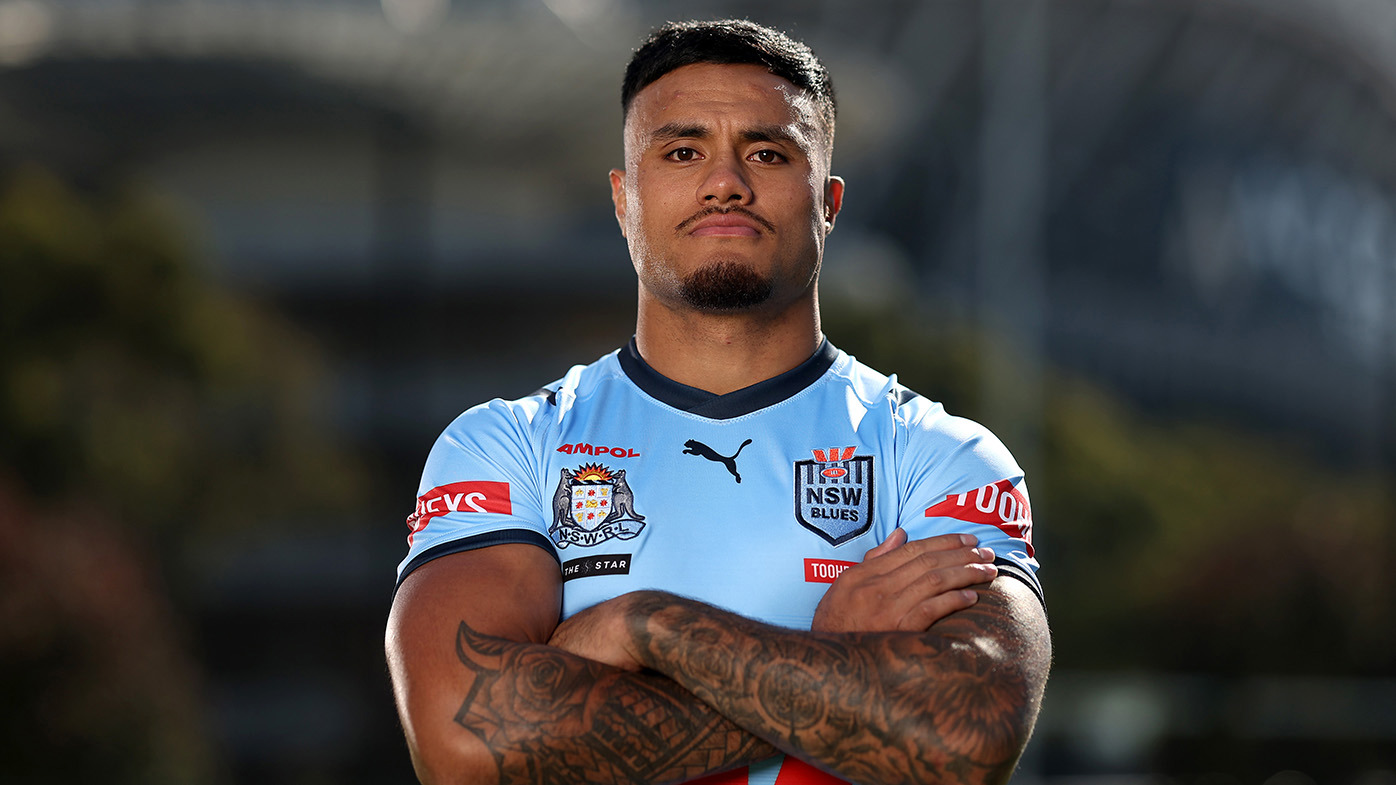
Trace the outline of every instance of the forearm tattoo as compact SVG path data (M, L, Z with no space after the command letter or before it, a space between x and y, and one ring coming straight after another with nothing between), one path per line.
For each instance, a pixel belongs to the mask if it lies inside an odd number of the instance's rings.
M1007 781L1035 719L1050 658L1045 622L1039 616L1026 619L1003 594L984 590L975 606L942 620L927 633L821 635L780 630L688 600L657 592L639 595L631 631L653 665L743 727L856 783L918 782L995 783Z
M456 654L469 672L468 692L453 721L480 738L489 747L498 768L499 784L574 785L581 783L646 783L679 782L771 756L776 749L728 721L671 680L657 675L625 672L545 646L518 643L479 634L463 622L457 627Z

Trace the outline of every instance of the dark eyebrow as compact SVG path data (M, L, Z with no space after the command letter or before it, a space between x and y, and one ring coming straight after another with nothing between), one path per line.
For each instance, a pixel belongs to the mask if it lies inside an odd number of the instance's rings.
M689 122L673 122L660 127L653 132L650 139L651 144L662 143L678 139L707 139L711 134L710 129L702 125ZM799 148L801 142L784 127L776 125L763 125L742 130L740 134L742 140L749 143L765 142L786 144Z
M692 123L675 122L664 125L654 131L651 136L651 144L665 142L682 138L704 139L710 135L709 129L704 126Z
M741 138L748 142L759 142L782 143L800 147L799 141L782 126L760 126L753 128L741 131Z

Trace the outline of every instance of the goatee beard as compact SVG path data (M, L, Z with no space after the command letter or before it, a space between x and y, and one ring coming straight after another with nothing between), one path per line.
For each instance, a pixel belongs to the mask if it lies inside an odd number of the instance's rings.
M766 302L772 294L773 284L771 280L762 276L748 266L732 261L723 261L703 267L691 273L682 280L680 294L688 305L700 311L721 312L748 309Z

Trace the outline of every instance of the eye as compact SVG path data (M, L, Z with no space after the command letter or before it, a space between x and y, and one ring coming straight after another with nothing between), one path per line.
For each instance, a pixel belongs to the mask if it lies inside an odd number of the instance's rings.
M692 148L685 147L681 147L670 151L665 156L667 159L678 162L689 162L697 159L699 155L697 151Z
M762 149L749 156L758 162L766 164L774 164L783 162L787 160L785 156L779 152L773 149Z

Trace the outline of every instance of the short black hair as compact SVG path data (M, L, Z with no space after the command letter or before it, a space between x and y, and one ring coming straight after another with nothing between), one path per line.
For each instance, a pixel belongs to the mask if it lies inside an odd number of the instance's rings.
M808 46L779 31L741 18L712 21L669 22L652 33L635 52L626 68L621 95L623 112L627 115L635 97L641 90L670 72L684 66L703 63L760 65L799 88L813 98L830 142L832 142L836 112L834 89L827 69Z

